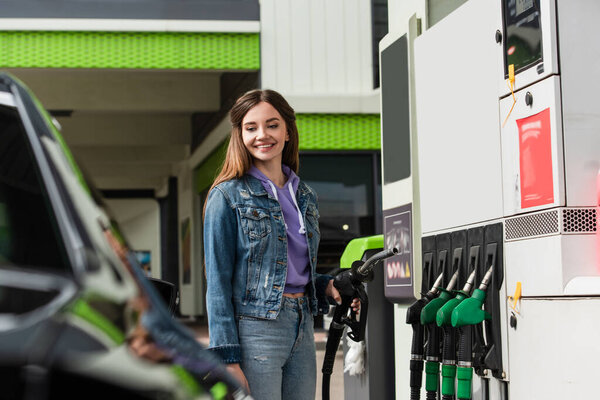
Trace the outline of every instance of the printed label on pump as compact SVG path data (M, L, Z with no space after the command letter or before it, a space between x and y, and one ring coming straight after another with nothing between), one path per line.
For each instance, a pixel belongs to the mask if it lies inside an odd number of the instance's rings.
M385 294L388 299L395 301L405 300L414 298L413 291L413 260L412 229L412 204L408 204L394 209L384 211L384 216L385 248L389 249L394 247L398 249L398 254L392 257L387 258L384 262L385 290Z
M520 197L522 209L554 203L554 194L551 137L550 109L548 108L539 113L516 121L518 127L519 141L520 181Z

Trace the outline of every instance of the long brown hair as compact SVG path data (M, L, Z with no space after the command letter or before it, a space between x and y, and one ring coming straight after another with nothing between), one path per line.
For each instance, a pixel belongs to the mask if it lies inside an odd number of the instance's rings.
M230 112L230 119L232 127L231 134L224 162L220 172L209 189L209 193L217 185L226 181L244 176L252 166L252 157L242 141L242 121L249 110L261 102L267 102L276 109L284 120L289 137L284 146L282 157L282 163L288 166L297 174L299 166L298 143L299 143L295 112L282 95L272 89L261 90L257 89L245 93L237 99Z

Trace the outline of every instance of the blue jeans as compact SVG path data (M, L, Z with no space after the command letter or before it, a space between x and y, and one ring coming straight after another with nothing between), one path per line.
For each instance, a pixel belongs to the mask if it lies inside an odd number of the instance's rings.
M283 297L280 313L275 320L265 320L240 316L238 330L242 356L241 368L245 375L249 385L252 397L256 400L314 400L316 383L316 352L314 340L313 319L307 297L291 298Z

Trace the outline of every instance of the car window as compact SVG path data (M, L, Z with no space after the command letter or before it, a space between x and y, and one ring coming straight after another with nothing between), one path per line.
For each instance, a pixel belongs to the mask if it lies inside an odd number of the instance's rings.
M37 269L70 271L70 269L59 237L55 219L40 178L38 168L26 138L25 132L17 111L11 108L0 106L0 264L8 264Z

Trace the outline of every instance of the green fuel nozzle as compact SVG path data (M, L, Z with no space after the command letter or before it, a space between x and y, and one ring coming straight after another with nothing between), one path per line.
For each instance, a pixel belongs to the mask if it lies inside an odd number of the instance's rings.
M439 327L446 326L452 326L451 320L451 316L454 309L464 300L468 298L474 282L476 271L477 270L473 270L467 280L467 281L462 289L456 292L456 296L452 299L448 300L438 311L436 315L436 322Z
M438 288L441 283L444 275L440 274L432 286L427 293L423 294L421 298L411 305L407 310L406 323L412 326L413 331L410 366L410 388L411 391L410 400L419 400L422 383L422 374L424 367L424 327L421 323L420 319L423 308L432 300L436 298L439 291Z
M474 290L472 296L463 300L452 310L451 317L451 325L459 329L459 339L457 378L457 398L460 400L471 400L473 368L472 367L472 334L473 327L487 319L491 318L490 314L482 308L485 301L487 288L491 280L493 269L493 264L487 271L478 288Z
M455 285L459 274L455 273L451 279L446 289L440 288L442 273L438 278L434 287L439 294L439 296L430 300L428 304L423 309L421 313L420 320L421 324L427 328L426 357L425 372L426 370L426 380L425 385L428 398L432 397L434 393L437 394L439 382L439 370L441 353L440 348L440 331L435 323L436 313L441 306L452 297L451 292Z
M478 289L475 289L471 297L462 301L452 312L451 317L451 322L453 327L457 327L469 325L475 325L480 323L487 319L491 319L491 315L486 311L482 309L486 296L486 290L490 281L493 270L493 266L490 266L483 279Z
M469 296L475 277L475 270L473 270L462 289L455 292L456 296L446 301L436 312L435 320L438 327L442 328L444 336L443 337L442 366L441 370L442 380L441 395L442 393L442 400L450 399L454 399L455 391L456 363L456 330L451 324L451 315L454 308Z
M436 316L438 311L446 302L452 298L452 291L456 283L458 276L458 271L456 271L452 277L446 289L438 288L438 290L440 293L438 297L431 300L422 310L420 319L422 325L427 325L436 323Z

